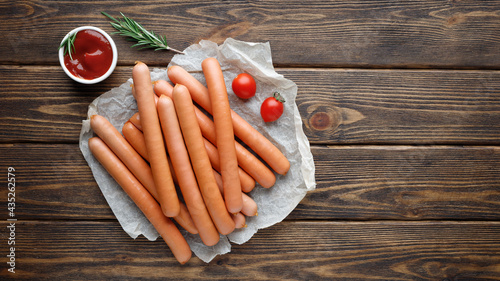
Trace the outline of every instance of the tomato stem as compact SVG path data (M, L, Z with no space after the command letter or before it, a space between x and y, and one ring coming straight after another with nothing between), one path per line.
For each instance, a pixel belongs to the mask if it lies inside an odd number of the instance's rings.
M284 103L285 101L285 100L280 93L276 91L276 92L273 93L273 97L280 102Z

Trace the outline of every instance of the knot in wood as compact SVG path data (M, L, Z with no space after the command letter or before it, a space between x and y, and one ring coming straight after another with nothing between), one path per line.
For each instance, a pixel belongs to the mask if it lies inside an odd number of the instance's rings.
M313 114L310 119L310 126L316 130L325 130L330 128L333 127L335 121L333 117L329 114L325 112L318 112L314 114Z

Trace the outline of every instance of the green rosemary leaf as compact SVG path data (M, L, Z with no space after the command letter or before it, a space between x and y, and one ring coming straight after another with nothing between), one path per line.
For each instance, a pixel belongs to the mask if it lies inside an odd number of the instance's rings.
M73 52L75 52L74 42L77 34L77 32L74 33L70 35L62 42L61 43L58 49L64 48L64 55L69 54L70 59L73 60L72 55Z
M101 12L101 13L113 21L119 23L119 21L118 21L111 16L105 12Z
M116 29L119 29L120 28L120 24L113 22L109 23ZM119 33L119 31L114 32L117 33Z
M139 42L131 46L132 47L143 47L144 45L148 45L149 47L150 43L148 42L140 41L142 42Z
M134 20L126 16L120 12L121 18L115 18L104 12L100 12L111 20L110 25L118 31L113 34L118 34L125 37L130 37L127 39L138 42L130 47L138 47L141 49L147 48L151 48L157 50L170 50L179 53L183 54L183 52L169 47L167 43L166 36L158 35L152 31L149 31L140 24Z

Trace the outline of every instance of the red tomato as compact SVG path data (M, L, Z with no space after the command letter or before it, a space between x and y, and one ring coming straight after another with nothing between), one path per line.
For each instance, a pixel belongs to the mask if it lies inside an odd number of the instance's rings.
M232 83L232 87L233 91L239 98L246 99L250 98L254 96L256 91L256 83L252 76L249 76L251 75L245 73L241 73L234 79Z
M283 113L284 108L283 104L285 101L281 95L277 92L275 92L272 97L265 99L261 106L261 115L264 121L267 122L271 122L277 120Z

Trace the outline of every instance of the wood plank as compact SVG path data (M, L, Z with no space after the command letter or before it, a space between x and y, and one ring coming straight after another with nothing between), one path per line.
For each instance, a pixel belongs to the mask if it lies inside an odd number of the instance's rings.
M313 70L289 71L280 71L298 85L299 91L297 102L304 124L305 132L311 142L317 144L339 143L362 144L498 144L500 137L500 71L465 71L345 70Z
M115 219L115 218L96 183L90 170L77 145L15 145L0 145L0 167L3 172L1 178L7 183L7 168L12 166L15 170L16 191L15 189L16 218L23 219L33 218L42 219L73 219L77 218L82 220L99 219ZM8 208L0 208L1 217L8 217ZM7 187L0 190L0 198L7 198Z
M296 219L322 218L327 219L358 219L362 220L377 219L416 220L428 219L477 220L498 220L500 216L500 165L500 149L496 147L391 146L336 146L332 147L316 147L312 150L316 166L317 189L309 193L289 218Z
M0 104L2 104L2 110L0 114L0 129L2 130L0 138L2 142L30 141L63 142L78 142L82 121L86 119L89 104L101 94L127 81L131 74L131 68L124 67L116 71L104 82L94 85L85 85L79 84L68 78L60 67L34 66L0 66L0 80L4 85L0 97Z
M242 245L233 245L230 253L217 257L207 265L196 257L183 266L177 264L163 240L151 242L141 237L135 240L127 236L116 222L64 222L17 221L15 235L16 274L8 273L5 263L0 274L0 278L68 280L89 280L114 279L127 280L136 278L178 280L343 280L347 279L370 280L500 280L500 224L496 222L470 222L464 223L444 222L284 222L260 231L249 241ZM7 248L7 237L2 236L2 244ZM7 222L0 222L1 228L6 229Z
M303 120L305 132L312 144L447 144L500 145L500 71L371 70L335 69L326 70L310 69L277 69L277 72L298 84L297 104ZM60 67L22 66L5 66L0 66L0 82L3 88L0 98L3 107L0 113L0 142L38 141L47 142L77 142L81 128L81 121L86 118L89 103L101 94L125 82L131 76L131 66L119 67L107 81L96 85L80 85L65 76Z
M99 13L104 10L115 16L122 12L140 22L149 29L167 36L169 44L174 48L183 49L204 39L220 43L228 37L251 42L270 42L273 50L273 59L277 65L357 67L432 67L500 68L500 45L498 13L500 1L439 1L435 0L413 1L309 1L306 6L300 0L247 2L231 1L191 1L187 2L167 1L141 1L140 5L125 7L110 1L89 2L83 1L76 2L46 1L36 1L0 4L3 11L0 23L5 31L0 36L0 40L6 44L0 45L0 63L57 64L57 46L67 32L76 27L84 25L94 25L110 32L114 31L106 18ZM150 51L131 50L129 41L114 35L120 54L120 63L131 64L138 59L151 64L166 65L174 53L167 53L163 55Z
M288 219L295 220L367 220L372 219L419 220L438 219L461 220L500 220L500 147L454 147L352 146L313 147L312 151L315 160L317 189L308 193ZM5 172L10 165L16 169L17 190L16 194L17 216L22 219L65 219L78 220L114 218L91 173L77 145L16 144L12 145L0 145L0 169ZM0 189L0 198L7 198L7 189ZM6 216L7 208L0 208L0 215Z

